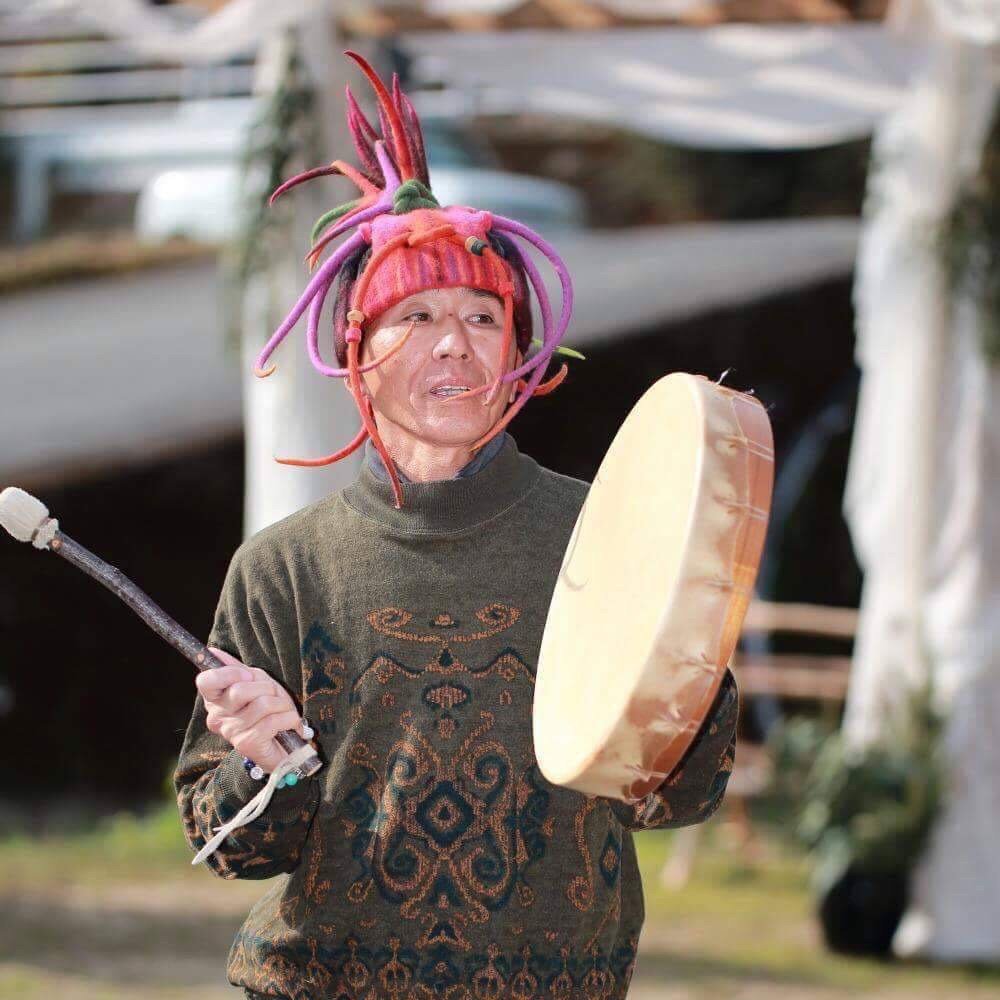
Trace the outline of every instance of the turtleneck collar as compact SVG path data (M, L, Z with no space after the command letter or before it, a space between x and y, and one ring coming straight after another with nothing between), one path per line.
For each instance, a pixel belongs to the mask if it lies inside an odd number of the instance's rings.
M526 494L536 483L541 470L533 458L520 452L513 437L505 432L495 455L484 460L476 470L467 472L476 459L463 468L455 478L422 482L411 482L402 477L403 508L396 510L390 481L380 477L368 460L364 461L357 479L342 491L346 503L364 516L405 532L421 534L458 532L484 522L501 513ZM385 468L379 463L379 471L385 476Z
M488 463L499 453L509 432L505 432L490 439L467 464L459 470L454 478L465 477L477 472ZM369 437L365 444L365 460L371 467L374 473L384 482L390 482L389 475L380 455ZM397 473L401 482L407 483L411 481L402 469L397 468Z

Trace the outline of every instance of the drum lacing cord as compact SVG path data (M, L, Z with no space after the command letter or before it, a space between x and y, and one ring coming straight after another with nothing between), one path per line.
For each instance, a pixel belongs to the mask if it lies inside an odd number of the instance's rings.
M767 521L769 516L769 511L752 504L742 501L735 500L716 494L712 498L729 510L735 512L742 512L748 517L758 520Z

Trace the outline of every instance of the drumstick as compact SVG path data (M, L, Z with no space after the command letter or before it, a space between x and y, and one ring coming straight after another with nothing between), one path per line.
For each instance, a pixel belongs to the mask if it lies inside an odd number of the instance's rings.
M17 487L7 487L0 494L0 524L15 539L32 544L35 548L53 551L110 590L134 611L146 624L195 665L201 671L226 665L210 652L208 648L168 615L144 592L118 569L105 562L61 531L55 518L50 517L47 507L37 498ZM277 741L289 754L306 743L297 732L289 730L276 734ZM315 753L298 768L302 777L310 776L321 768L322 762Z

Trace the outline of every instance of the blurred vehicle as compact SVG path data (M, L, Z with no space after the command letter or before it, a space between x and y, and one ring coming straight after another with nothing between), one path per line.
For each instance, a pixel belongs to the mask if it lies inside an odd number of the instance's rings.
M443 205L472 205L499 215L510 216L543 231L584 228L587 214L583 197L567 185L537 177L503 171L491 149L465 131L460 120L438 116L427 117L425 112L422 122L433 191ZM180 236L213 244L233 238L240 216L241 167L236 161L225 164L194 165L164 170L142 186L136 208L135 228L139 238L155 243Z
M148 57L125 43L102 34L81 12L59 4L33 12L9 0L0 0L0 160L10 169L15 187L9 233L23 242L41 237L51 225L52 200L63 193L94 195L134 194L150 179L171 166L227 163L237 154L254 104L250 95L254 71L252 53L247 52L219 64L184 66ZM161 13L183 28L203 15L197 10L173 5Z

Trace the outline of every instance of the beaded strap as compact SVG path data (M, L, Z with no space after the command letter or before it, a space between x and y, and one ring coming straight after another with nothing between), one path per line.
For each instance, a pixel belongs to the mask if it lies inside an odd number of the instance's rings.
M244 755L243 760L244 768L253 780L264 780L267 776L263 769L248 757ZM294 786L300 780L297 772L291 771L276 783L276 788L289 787ZM307 719L303 719L303 737L307 742L315 736L315 731Z

